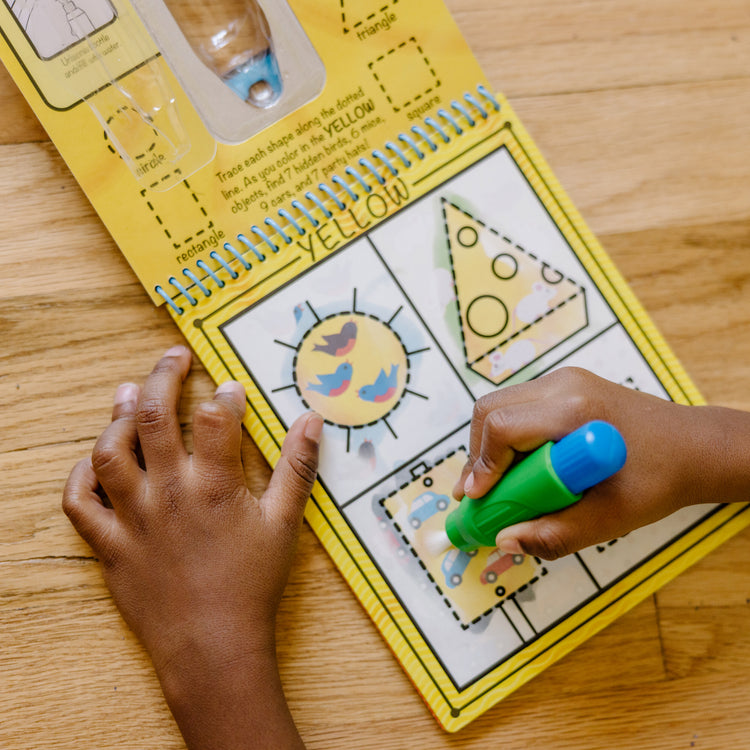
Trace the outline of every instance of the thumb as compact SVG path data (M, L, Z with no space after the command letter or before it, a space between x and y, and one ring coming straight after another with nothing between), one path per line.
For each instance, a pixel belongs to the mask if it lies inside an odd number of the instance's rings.
M496 544L502 552L514 554L530 554L546 560L553 560L578 551L586 547L622 536L638 524L632 522L633 510L625 508L612 499L610 491L604 484L585 492L582 499L565 509L508 527L500 531L496 538Z
M536 519L519 523L501 530L496 537L496 545L503 553L532 555L547 560L554 560L573 553L583 548L602 541L602 532L607 533L605 529L598 528L590 516L586 517L582 501L576 505L558 512L542 516Z
M310 412L298 418L291 427L283 443L280 457L261 501L268 517L274 521L292 525L299 524L317 475L319 448L323 425L323 418L314 412Z
M555 560L581 548L576 542L564 525L547 517L535 520L523 522L509 527L499 532L496 538L496 545L502 553L514 555L518 554L535 556L547 560Z

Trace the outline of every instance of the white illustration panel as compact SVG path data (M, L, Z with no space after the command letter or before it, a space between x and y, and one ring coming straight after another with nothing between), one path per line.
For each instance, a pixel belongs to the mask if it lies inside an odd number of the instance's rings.
M343 253L334 256L224 325L222 331L287 428L300 413L312 408L326 419L319 474L333 500L342 505L444 436L455 431L470 418L473 399L367 241L357 241ZM263 358L255 356L256 351L264 351Z

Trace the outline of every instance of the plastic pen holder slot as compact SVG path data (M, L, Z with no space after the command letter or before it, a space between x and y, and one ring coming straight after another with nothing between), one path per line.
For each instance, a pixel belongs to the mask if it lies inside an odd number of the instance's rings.
M220 142L231 144L242 143L315 97L322 89L325 79L324 66L294 14L284 0L132 0L143 22L210 133Z
M22 61L28 75L48 106L56 110L68 110L84 102L89 106L103 128L109 148L120 156L138 181L150 187L165 189L182 180L180 167L192 144L177 108L174 88L170 85L156 46L128 0L62 0L46 2L20 2L0 3L0 25L6 38Z

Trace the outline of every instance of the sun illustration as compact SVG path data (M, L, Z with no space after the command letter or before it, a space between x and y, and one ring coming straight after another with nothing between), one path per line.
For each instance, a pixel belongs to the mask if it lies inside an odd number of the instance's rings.
M429 346L409 350L399 332L404 330L403 306L398 307L385 321L373 313L357 309L357 292L355 288L351 305L324 317L318 314L309 300L297 305L293 311L298 323L307 318L312 322L304 327L296 343L274 340L277 344L295 350L290 373L292 382L274 389L275 392L294 388L306 408L318 413L330 424L347 431L347 452L352 430L367 428L380 423L397 439L396 431L388 418L407 396L427 400L427 396L410 388L411 371L410 358L429 350Z
M293 376L299 392L306 404L330 422L339 426L354 427L371 424L387 416L400 401L408 379L408 359L406 350L395 332L383 322L369 314L347 312L332 315L318 322L309 329L301 342L295 359Z

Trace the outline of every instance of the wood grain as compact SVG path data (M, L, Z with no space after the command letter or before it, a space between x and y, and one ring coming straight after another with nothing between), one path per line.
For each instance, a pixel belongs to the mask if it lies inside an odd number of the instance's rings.
M60 512L61 488L73 463L86 455L109 416L112 393L119 382L143 379L159 353L181 339L164 310L155 310L6 72L0 68L0 301L0 749L7 750L113 748L177 750L183 746L143 651L120 619L102 582L97 562ZM508 95L563 184L709 401L750 411L750 6L750 0L569 0L448 0L448 4L493 83ZM742 533L455 736L442 732L310 530L304 528L292 577L279 614L279 652L289 703L310 749L482 748L592 750L628 747L650 750L746 748L750 729L750 600L749 531ZM181 417L188 431L192 407L214 388L197 364L188 384ZM261 483L268 470L255 453L252 470Z

